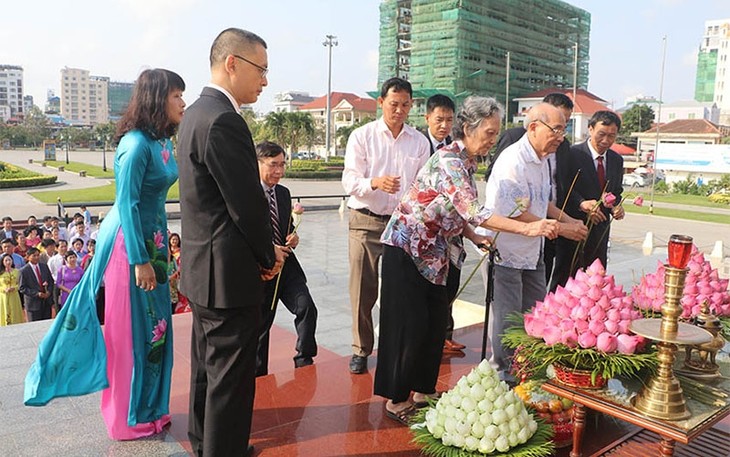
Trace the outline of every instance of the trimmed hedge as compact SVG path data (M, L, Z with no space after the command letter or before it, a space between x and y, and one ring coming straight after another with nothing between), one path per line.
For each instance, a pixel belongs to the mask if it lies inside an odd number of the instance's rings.
M286 171L285 178L304 179L312 179L333 180L337 180L341 179L342 175L342 170L322 170L318 171L312 170L308 170L290 169Z
M45 175L33 172L4 162L0 162L0 188L7 188L30 187L52 184L57 181L57 176L53 175Z
M730 194L726 193L715 193L710 195L709 194L708 200L715 203L721 203L723 204L730 205Z

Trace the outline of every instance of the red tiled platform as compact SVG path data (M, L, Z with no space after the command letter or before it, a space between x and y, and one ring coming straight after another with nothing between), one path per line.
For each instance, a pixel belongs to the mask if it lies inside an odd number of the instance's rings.
M418 448L411 442L411 435L407 429L384 416L384 399L372 395L375 358L370 358L370 372L362 375L351 375L348 370L349 357L343 357L320 347L314 365L293 370L295 336L286 330L274 327L271 334L270 375L258 379L251 441L256 446L256 456L316 456L320 457L351 456L420 456ZM191 448L187 436L187 420L190 364L189 353L192 315L175 316L174 323L176 343L175 366L173 372L171 403L172 422L171 433L189 452ZM455 338L468 346L463 357L445 357L442 362L437 390L447 390L480 361L482 325L456 330ZM584 440L584 455L587 456L636 434L636 428L620 421L590 413ZM567 456L569 448L559 449L556 455ZM726 430L730 422L726 420L721 426Z

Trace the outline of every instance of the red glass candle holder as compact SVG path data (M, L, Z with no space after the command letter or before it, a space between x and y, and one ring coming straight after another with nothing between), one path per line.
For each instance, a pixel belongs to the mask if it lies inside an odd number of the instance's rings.
M668 262L671 267L682 269L686 268L690 258L692 248L693 238L686 235L679 235L675 234L670 237L668 245Z

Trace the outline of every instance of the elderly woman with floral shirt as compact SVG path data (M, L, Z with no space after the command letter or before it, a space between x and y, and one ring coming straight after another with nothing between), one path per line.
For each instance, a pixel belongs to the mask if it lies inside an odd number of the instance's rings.
M476 156L485 156L498 139L503 109L493 98L468 97L457 114L453 129L454 142L431 156L395 210L381 238L384 245L382 272L379 348L374 387L375 394L388 398L385 406L387 417L406 424L415 408L436 395L435 389L441 358L448 312L446 281L449 265L449 244L455 244L460 249L459 266L465 256L459 235L463 235L476 244L489 244L490 238L475 233L472 227L481 226L492 230L518 233L528 236L557 237L557 223L543 219L529 224L494 214L478 203L474 174L477 168Z

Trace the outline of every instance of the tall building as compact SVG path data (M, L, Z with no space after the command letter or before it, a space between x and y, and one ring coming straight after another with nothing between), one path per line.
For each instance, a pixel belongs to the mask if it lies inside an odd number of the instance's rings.
M5 114L4 117L9 113L9 118L17 118L22 117L24 112L23 101L23 67L14 65L0 65L0 106L4 106L8 108L3 110Z
M307 104L315 99L315 97L310 96L308 92L298 91L288 91L275 94L273 103L275 112L293 112L298 110L302 106Z
M134 86L134 83L114 81L110 81L108 88L108 100L110 120L117 120L122 116L126 109L131 98Z
M380 7L380 38L378 84L391 77L398 76L409 80L414 85L417 111L420 116L418 99L439 92L454 96L458 101L471 94L493 96L502 102L549 87L572 88L577 45L577 86L586 89L588 82L590 13L559 0L382 0ZM507 56L509 52L509 93L507 96Z
M695 100L699 102L714 102L720 110L720 124L730 125L730 18L726 19L706 21L704 33L698 55L695 92Z
M94 76L87 70L64 67L61 71L61 114L70 125L94 125L108 122L109 118L108 92L109 77Z

